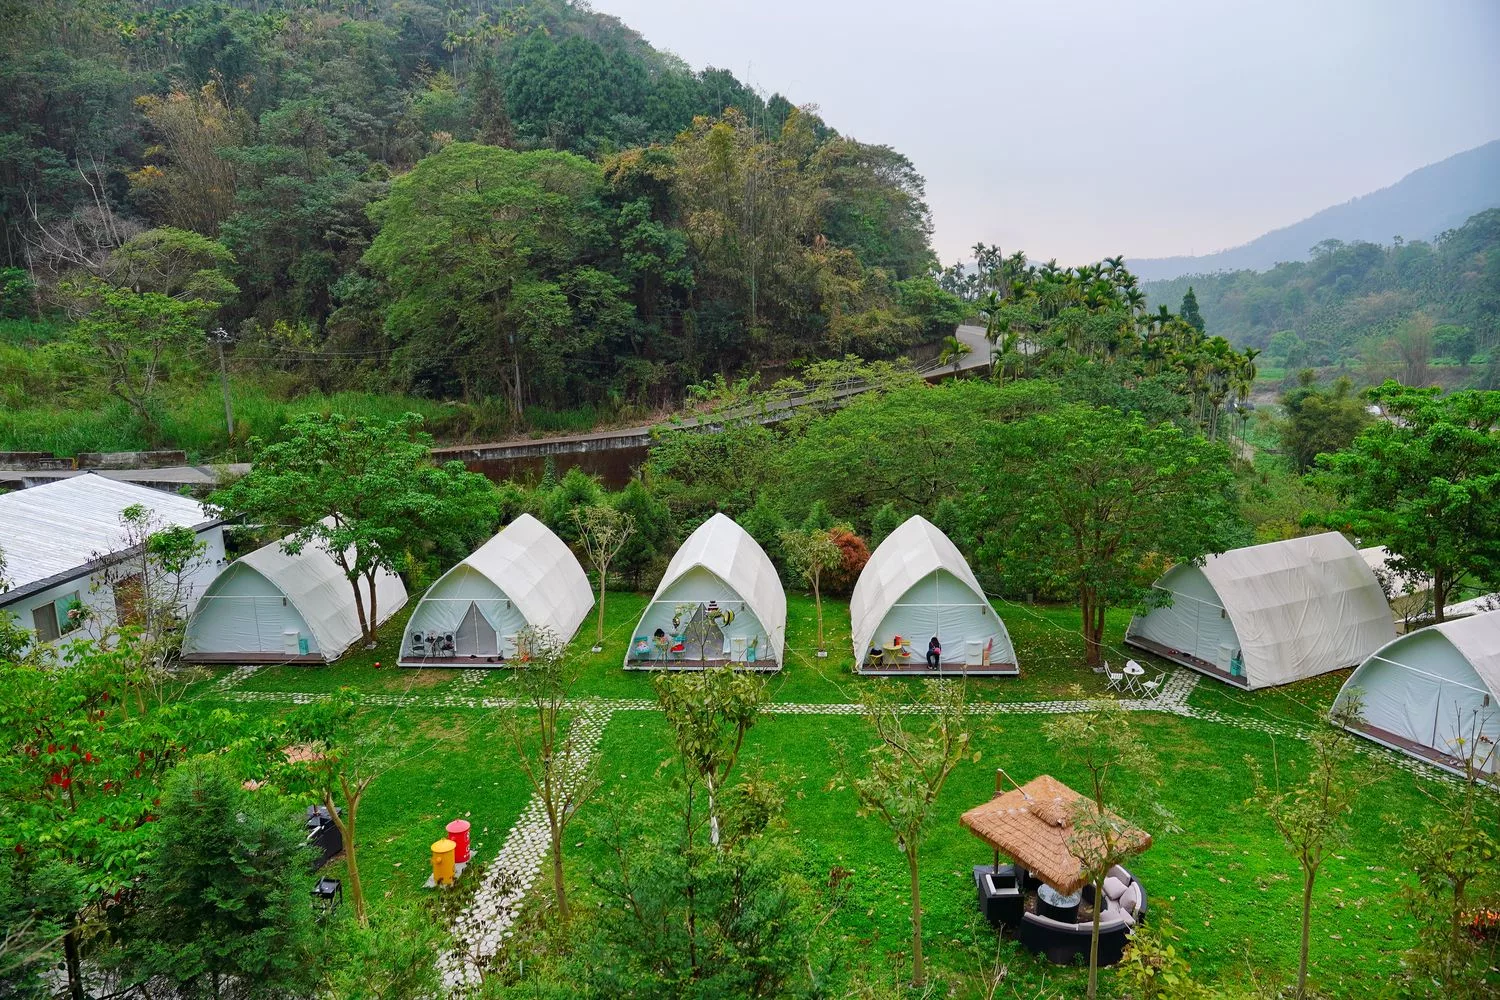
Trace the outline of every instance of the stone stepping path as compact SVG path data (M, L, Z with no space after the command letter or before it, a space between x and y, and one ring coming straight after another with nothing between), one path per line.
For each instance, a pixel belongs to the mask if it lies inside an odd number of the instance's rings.
M471 904L457 917L449 936L461 946L439 955L438 963L445 988L451 992L465 992L479 986L485 968L507 938L523 904L524 898L538 877L550 845L550 833L544 803L539 795L533 795L522 815L508 833ZM587 772L612 713L609 702L600 701L584 706L571 724L570 735L580 755L578 770L563 779L569 792Z

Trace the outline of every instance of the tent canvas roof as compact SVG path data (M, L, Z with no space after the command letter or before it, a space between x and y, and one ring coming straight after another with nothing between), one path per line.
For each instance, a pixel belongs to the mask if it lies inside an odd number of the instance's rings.
M1493 696L1500 700L1500 610L1435 624L1429 627L1439 632L1466 658Z
M550 629L561 642L572 639L596 600L588 577L571 550L552 530L530 514L522 514L448 572L467 566L488 578L516 605L530 626Z
M1353 665L1396 636L1391 612L1381 587L1366 560L1341 533L1326 533L1232 550L1206 559L1201 570L1215 589L1239 639L1248 684L1253 688L1284 683Z
M698 566L711 572L741 596L765 629L777 663L782 661L786 614L785 593L774 565L755 539L738 524L722 513L717 513L693 532L673 556L653 596L653 603L676 581Z
M1080 808L1091 809L1093 805L1080 794L1048 775L1042 775L963 813L960 823L999 851L1014 859L1042 880L1065 895L1078 891L1087 881L1079 859L1072 851L1080 836L1072 825L1075 811ZM1118 832L1118 843L1125 853L1137 853L1151 847L1151 835L1107 811L1105 816Z
M319 650L326 660L333 661L362 636L351 584L330 555L316 542L308 543L296 554L285 552L282 539L247 553L224 570L226 575L236 564L243 564L257 571L280 590L301 616L316 639ZM407 592L399 576L380 570L375 577L377 618L380 623L386 621L407 602ZM214 592L211 584L204 599Z
M9 601L78 575L97 558L121 552L126 544L126 533L119 520L122 511L135 504L151 509L162 526L182 526L199 529L218 523L198 501L163 491L86 474L0 495L0 547L4 550L10 590L0 597L0 602Z
M979 595L983 592L975 575L957 547L943 532L925 518L918 515L910 518L883 540L870 557L857 582L850 600L853 646L857 658L867 648L890 608L913 586L937 570L946 570Z

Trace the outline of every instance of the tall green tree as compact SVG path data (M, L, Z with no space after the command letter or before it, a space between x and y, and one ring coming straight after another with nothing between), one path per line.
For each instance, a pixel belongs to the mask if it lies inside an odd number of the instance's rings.
M1201 334L1205 331L1206 325L1200 310L1199 304L1193 287L1190 285L1183 297L1179 310L1179 318Z
M293 804L276 798L270 788L248 793L223 757L199 757L176 767L165 785L156 832L161 847L146 866L140 886L141 909L126 922L125 970L139 978L163 977L172 983L179 996L209 998L272 998L309 988L314 978L312 916L306 893L307 851Z
M1104 900L1104 882L1112 866L1123 863L1141 845L1122 832L1109 809L1123 799L1115 791L1114 782L1124 776L1148 787L1159 779L1160 765L1147 740L1132 728L1128 713L1118 703L1106 700L1088 704L1084 711L1056 717L1043 725L1047 742L1056 748L1059 757L1088 773L1089 789L1073 813L1074 835L1070 848L1094 889L1094 900ZM1103 907L1094 905L1090 941L1088 991L1090 1000L1097 995L1099 930Z
M502 391L517 419L528 401L549 398L572 377L567 363L616 327L630 322L626 285L593 263L604 251L609 236L600 197L604 178L598 166L571 154L542 151L519 153L492 146L456 143L425 159L392 186L389 197L371 208L380 230L363 259L384 278L395 295L385 321L390 334L405 344L405 364L414 382L457 376L458 384L443 387L468 393Z
M981 436L983 457L974 474L979 488L968 500L967 520L982 559L994 568L1009 591L1075 594L1081 612L1087 663L1100 663L1107 608L1144 604L1152 582L1172 563L1194 560L1239 544L1246 536L1227 449L1169 424L1150 426L1143 419L1108 409L1069 405L1055 411L992 427Z
M949 777L962 761L970 756L971 731L962 682L926 679L923 686L921 713L906 714L896 689L884 686L867 691L860 702L876 742L858 761L842 753L841 780L853 788L859 802L859 815L875 818L888 829L908 866L912 959L911 985L919 990L927 984L922 938L922 909L920 885L921 850L939 796Z
M438 467L431 462L430 437L421 430L422 418L414 413L393 421L374 421L335 414L299 416L275 442L251 441L256 456L251 473L213 494L212 502L222 509L287 534L283 547L293 553L313 543L335 562L351 585L362 633L368 645L376 641L379 618L374 581L381 572L400 573L411 555L435 548L462 547L462 540L486 536L498 517L498 496L488 480L453 461Z
M1376 421L1359 434L1347 449L1318 459L1318 477L1335 491L1341 506L1328 518L1328 525L1352 532L1367 543L1382 543L1391 551L1393 570L1431 578L1436 621L1444 620L1444 608L1461 586L1500 583L1500 392L1471 390L1443 395L1439 390L1411 388L1388 381L1370 393L1391 419Z
M1334 453L1348 446L1371 419L1348 378L1340 378L1329 388L1318 386L1314 371L1305 370L1299 374L1297 386L1282 394L1281 401L1284 417L1275 425L1282 449L1295 472L1304 473L1311 469L1318 455Z

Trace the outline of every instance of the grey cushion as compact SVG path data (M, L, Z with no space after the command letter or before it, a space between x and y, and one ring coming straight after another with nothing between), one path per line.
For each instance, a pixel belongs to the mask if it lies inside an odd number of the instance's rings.
M1137 913L1142 899L1141 890L1138 885L1133 884L1126 889L1119 900L1122 907L1131 914Z
M1126 890L1126 882L1112 875L1105 879L1103 884L1105 896L1111 900L1119 900Z
M1117 879L1128 886L1133 880L1131 874L1122 867L1118 865L1113 865L1106 875Z
M1136 923L1136 918L1131 913L1123 911L1119 911L1120 919L1127 928L1134 927Z

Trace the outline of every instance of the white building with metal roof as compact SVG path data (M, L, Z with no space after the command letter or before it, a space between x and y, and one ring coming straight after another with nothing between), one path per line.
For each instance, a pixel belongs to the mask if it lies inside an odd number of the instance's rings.
M191 608L225 562L221 522L194 499L89 474L0 495L0 551L4 552L6 588L0 594L0 613L10 613L46 643L82 636L87 625L114 624L127 614L130 597L128 561L140 553L131 550L121 514L136 504L150 511L156 527L184 526L195 530L206 549L184 575L184 606Z

